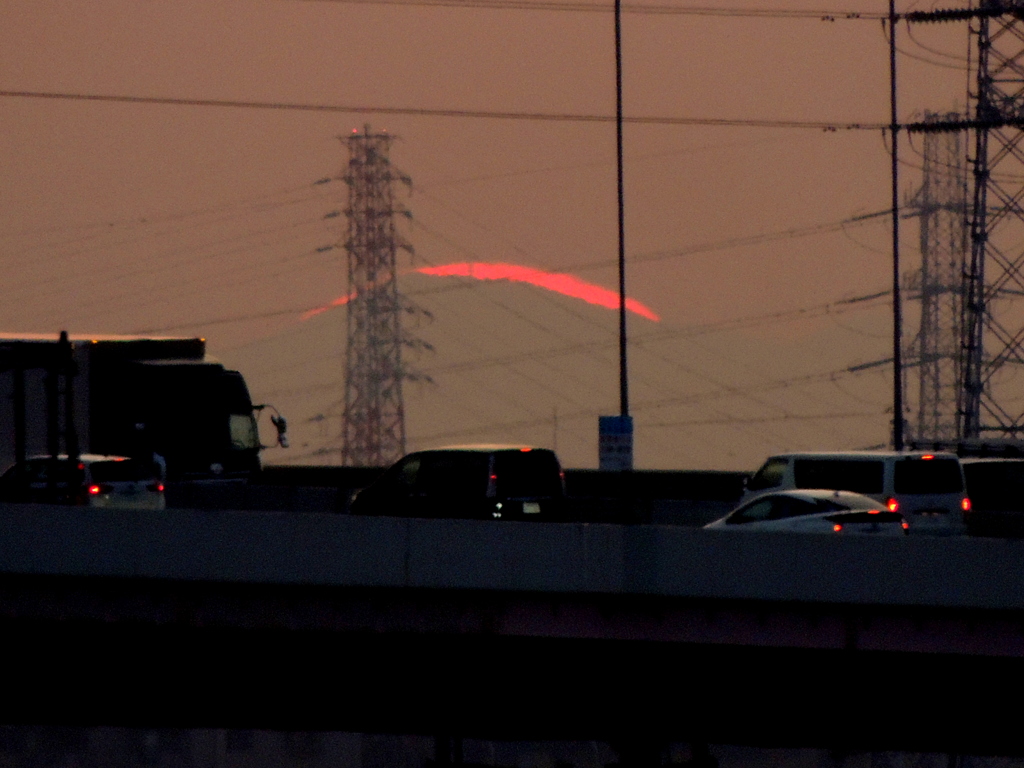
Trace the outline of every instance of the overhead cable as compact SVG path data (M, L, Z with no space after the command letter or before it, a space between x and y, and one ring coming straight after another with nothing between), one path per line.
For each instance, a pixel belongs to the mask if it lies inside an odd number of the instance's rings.
M40 91L0 90L0 97L174 106L189 106L339 113L387 114L393 115L562 122L601 123L615 122L616 116L603 114L443 109L260 101L255 100L205 99ZM828 131L877 130L886 128L888 124L852 122L682 117L660 116L626 116L623 121L632 124L655 125L739 127L805 129Z
M887 18L886 14L827 10L799 10L772 8L723 8L637 3L622 3L621 8L622 13L637 14L674 15L739 18L800 19L834 22L838 20L876 20ZM604 3L570 2L559 0L353 0L297 0L303 2L320 2L340 4L406 5L413 6L466 7L505 10L528 10L601 13L613 11L613 5Z

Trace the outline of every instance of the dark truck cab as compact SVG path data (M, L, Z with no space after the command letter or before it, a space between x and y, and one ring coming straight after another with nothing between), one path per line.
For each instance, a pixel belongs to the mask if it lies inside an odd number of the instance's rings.
M0 337L0 458L5 466L34 453L82 452L143 457L157 454L165 460L168 480L247 477L260 469L260 444L254 408L244 377L207 356L204 338L147 338L131 337L71 338L62 337Z

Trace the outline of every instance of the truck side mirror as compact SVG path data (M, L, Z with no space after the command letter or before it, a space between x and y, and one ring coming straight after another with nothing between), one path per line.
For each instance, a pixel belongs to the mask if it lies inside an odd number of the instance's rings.
M278 415L270 415L271 422L277 431L277 443L283 448L289 448L289 443L286 433L287 429L287 423L285 417Z

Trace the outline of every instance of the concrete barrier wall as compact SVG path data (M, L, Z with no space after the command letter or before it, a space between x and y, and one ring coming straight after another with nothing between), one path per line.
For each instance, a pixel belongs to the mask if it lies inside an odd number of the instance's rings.
M15 505L0 506L0 573L102 576L264 584L306 584L369 587L400 587L554 593L643 594L686 597L824 603L1000 609L1024 609L1024 541L927 537L883 538L708 531L671 526L625 526L594 524L558 524L350 517L345 515L171 510L163 512Z

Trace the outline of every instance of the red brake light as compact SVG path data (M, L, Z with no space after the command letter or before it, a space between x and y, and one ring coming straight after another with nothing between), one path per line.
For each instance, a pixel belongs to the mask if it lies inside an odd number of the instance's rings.
M962 511L967 512L971 510L971 501L968 497L964 497L961 503Z
M902 527L905 531L908 530L909 530L909 523L905 521L902 522Z
M520 449L521 452L528 452L532 451L532 448L526 447Z
M833 525L833 529L836 533L841 531L843 527L841 524L837 523Z
M90 485L88 488L88 493L91 495L98 495L103 491L99 485Z
M877 509L870 509L872 510L868 510L868 514L873 515L882 513L881 512L881 511Z
M891 512L897 512L899 509L899 502L894 498L891 497L886 500L886 508Z
M922 461L923 460L930 460L934 459L934 455L928 454L925 455L921 456Z
M163 483L154 483L147 486L147 490L158 492L162 492L166 489Z

